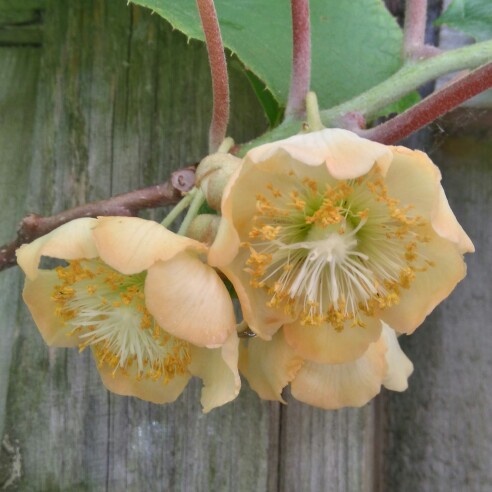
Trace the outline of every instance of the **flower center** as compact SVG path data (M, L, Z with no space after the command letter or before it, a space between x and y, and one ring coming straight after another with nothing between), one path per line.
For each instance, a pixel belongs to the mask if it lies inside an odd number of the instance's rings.
M146 308L143 293L145 273L134 275L122 275L109 267L99 260L79 260L69 262L68 267L58 267L56 271L61 283L55 286L52 297L56 304L55 314L63 319L68 333L79 337L81 351L91 345L99 365L108 364L115 372L119 370L124 374L131 370L136 371L138 378L149 378L166 383L175 376L185 374L190 361L189 344L166 333L155 321Z
M399 208L399 202L389 196L381 173L376 169L363 177L326 186L321 191L317 183L309 178L300 180L295 176L289 184L289 192L284 192L285 184L278 189L271 183L267 184L267 193L257 194L257 211L248 234L248 240L241 244L250 251L246 269L250 274L253 287L267 290L269 297L268 306L282 308L291 315L298 316L303 324L315 325L328 322L341 331L348 319L353 325L364 326L362 315L373 315L377 311L399 303L401 288L408 288L415 277L415 272L427 269L431 264L419 250L418 245L429 240L421 231L428 223L420 217L410 215L411 206Z

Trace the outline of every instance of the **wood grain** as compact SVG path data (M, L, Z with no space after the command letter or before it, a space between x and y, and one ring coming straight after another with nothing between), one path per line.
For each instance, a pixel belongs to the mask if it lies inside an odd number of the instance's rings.
M52 1L47 3L37 100L26 98L26 107L36 111L31 154L28 146L17 143L11 166L22 151L26 166L23 175L13 175L7 187L19 189L20 206L9 205L8 235L14 232L16 219L27 209L47 213L162 180L172 169L198 160L205 154L210 110L210 84L205 49L198 43L188 45L186 39L150 13L127 7L124 2L101 1L67 2ZM6 337L1 349L12 358L3 360L5 367L2 389L7 396L1 483L22 490L230 490L240 486L247 490L265 490L277 464L278 406L259 401L251 392L244 392L236 403L205 416L200 412L198 383L192 384L176 405L156 406L137 400L108 394L102 385L89 353L45 348L25 308L18 302L19 274L14 271L1 279L6 283L15 275L18 283L10 286L12 298L2 297ZM251 138L265 124L244 76L235 72L233 84L234 99L239 116L234 120L235 134L242 139ZM1 72L9 80L2 87L12 99L27 97L10 91L24 74ZM14 474L17 457L21 462L20 477ZM8 330L19 333L13 341L7 338Z
M0 214L0 244L9 239L15 229L18 218L24 214L30 162L32 151L32 131L34 120L37 80L39 68L39 50L32 48L10 48L2 47L0 51ZM20 272L13 270L0 277L0 331L1 335L0 350L0 435L4 438L3 448L13 445L4 435L5 407L9 381L9 371L12 361L12 347L17 336L16 320L19 303L19 292L22 281ZM0 483L7 482L13 476L12 471L16 453L10 448L5 458L6 462L2 459L0 465Z
M492 340L490 336L492 313L491 275L492 263L490 211L492 207L492 174L491 113L476 113L464 110L453 117L454 131L444 137L435 135L431 155L440 166L449 201L458 218L475 244L476 254L467 257L468 275L445 302L439 306L415 334L402 340L402 346L414 363L416 368L408 391L401 395L387 394L386 402L385 471L385 490L416 490L425 492L464 491L486 491L492 489ZM450 120L444 123L447 133L452 129Z
M289 398L287 407L259 400L245 382L239 399L204 416L199 407L199 383L194 381L175 405L160 406L109 394L103 387L89 353L46 348L20 298L21 276L15 268L0 275L0 437L0 489L28 491L295 491L484 491L492 489L492 430L490 308L490 231L491 143L483 122L465 135L463 129L470 128L470 118L460 121L459 132L431 141L432 156L442 169L451 205L477 245L478 253L469 259L469 276L416 334L403 340L404 348L417 366L407 394L388 394L364 408L327 412L305 406ZM0 0L0 19L29 18L30 11L42 11L39 47L23 47L21 42L0 49L0 236L2 242L14 235L16 223L26 212L54 213L85 202L162 181L172 170L200 159L206 151L211 108L210 78L205 48L174 31L158 17L117 0L81 0L77 2L20 0L15 3ZM232 113L231 135L244 142L262 131L266 124L245 77L236 62L230 64ZM160 220L165 210L156 210L147 216Z

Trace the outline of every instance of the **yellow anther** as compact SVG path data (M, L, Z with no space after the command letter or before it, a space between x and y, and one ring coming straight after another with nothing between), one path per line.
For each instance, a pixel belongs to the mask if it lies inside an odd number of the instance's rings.
M316 181L310 178L306 177L301 181L311 190L311 191L314 195L315 194L318 192L318 185Z
M262 227L261 231L262 239L271 240L275 239L281 231L281 227L279 226L273 227L275 226L266 225Z
M409 288L411 283L415 278L415 273L413 269L409 267L406 268L402 270L401 270L399 278L400 282L400 285L404 288L408 289Z
M268 183L266 187L267 187L267 189L271 191L272 195L276 198L278 198L282 196L282 194L279 189L274 188L273 184L272 183Z
M292 191L289 195L292 201L291 203L297 210L304 211L304 210L306 206L306 202L300 198L299 197L299 193L296 191Z
M90 285L88 286L87 287L87 292L89 295L93 295L95 294L97 290L97 286L95 285Z

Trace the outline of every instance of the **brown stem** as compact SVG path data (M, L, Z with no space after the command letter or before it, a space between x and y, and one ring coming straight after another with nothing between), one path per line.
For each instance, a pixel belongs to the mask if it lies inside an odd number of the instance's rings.
M137 214L139 210L176 203L182 198L182 193L188 191L194 186L195 178L195 167L186 167L174 172L168 180L161 184L118 195L109 199L90 203L73 208L49 217L33 214L28 215L20 222L17 232L17 238L10 243L0 247L0 271L15 265L16 261L15 250L23 244L31 242L35 239L50 232L61 225L77 218L86 217L109 216L132 216Z
M440 54L443 51L434 46L425 44L425 35L427 16L427 10L428 4L427 0L406 0L403 34L404 34L402 50L402 56L403 60L415 60L427 58Z
M403 58L411 58L415 49L417 49L423 46L425 41L425 32L427 16L427 0L406 0L405 9L405 13L403 33L404 37L403 42Z
M393 144L405 138L479 93L492 87L492 62L482 66L430 95L419 103L398 116L372 129L358 132L363 137L386 144Z
M310 87L311 67L311 46L310 23L310 15L309 0L291 0L292 23L293 33L293 57L291 81L289 95L286 110L286 117L293 116L298 118L302 117L305 111L305 99Z
M203 28L208 54L212 80L213 92L213 113L209 133L209 152L212 153L216 152L226 135L229 118L229 85L226 61L219 24L216 11L213 0L196 0Z

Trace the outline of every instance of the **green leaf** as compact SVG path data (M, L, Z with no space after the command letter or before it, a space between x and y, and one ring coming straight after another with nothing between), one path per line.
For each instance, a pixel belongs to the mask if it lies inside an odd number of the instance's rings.
M436 25L446 25L450 27L464 32L479 41L487 40L492 38L492 0L454 0L447 9L435 22Z
M245 75L249 82L252 89L261 105L269 124L270 129L281 123L284 113L284 109L275 98L271 92L266 86L254 73L249 70L246 70L238 58L234 56L235 57L228 57L227 63L229 71L236 70Z
M312 90L316 91L321 108L328 108L349 99L386 79L400 67L401 31L381 0L312 0L311 6L312 44ZM288 96L291 68L291 52L292 48L290 3L286 0L215 0L225 46L231 50L251 72L262 81L281 106L285 104ZM195 0L131 0L136 4L148 7L166 19L175 27L191 38L204 40ZM273 113L268 118L273 121Z
M281 122L284 112L278 101L273 96L262 81L252 72L248 70L245 70L246 75L264 111L269 123L270 128L277 126Z

